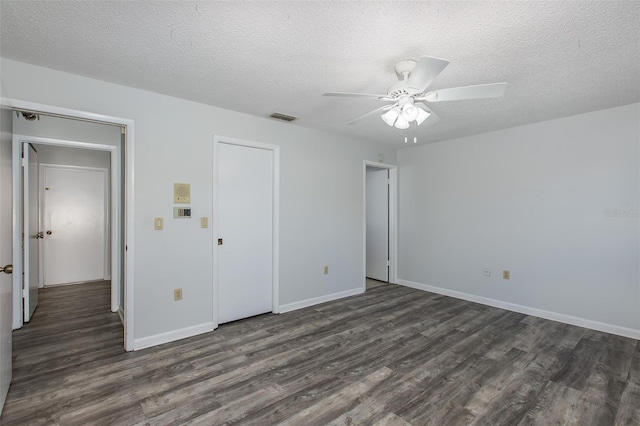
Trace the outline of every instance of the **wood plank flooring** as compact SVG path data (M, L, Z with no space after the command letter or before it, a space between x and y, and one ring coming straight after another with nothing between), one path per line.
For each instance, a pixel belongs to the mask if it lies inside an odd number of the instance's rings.
M552 424L601 425L640 425L640 344L633 340L394 285L381 286L356 296L281 315L264 315L224 325L211 333L132 353L124 353L122 329L118 316L109 312L109 283L95 283L44 290L32 322L14 333L14 377L0 423L4 425L47 424L74 425L218 425L236 423L250 425L548 425Z
M382 286L389 285L389 283L373 279L367 278L366 279L366 289L369 290Z

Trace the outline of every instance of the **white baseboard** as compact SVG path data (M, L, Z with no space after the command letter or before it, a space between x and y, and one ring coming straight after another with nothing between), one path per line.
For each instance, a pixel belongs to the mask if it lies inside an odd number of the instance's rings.
M283 313L292 311L315 305L339 299L363 293L365 290L361 287L354 289L331 294L308 299L279 306L279 313Z
M405 280L399 279L397 284L417 289L478 303L520 313L587 328L622 336L640 340L640 330L600 322L564 314L516 304L466 293Z
M137 339L134 340L134 346L133 350L138 350L166 343L190 337L207 332L213 331L214 327L212 321L194 326L159 334Z

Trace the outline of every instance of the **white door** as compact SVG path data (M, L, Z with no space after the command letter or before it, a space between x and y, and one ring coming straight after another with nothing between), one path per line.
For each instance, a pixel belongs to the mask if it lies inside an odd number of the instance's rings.
M23 277L24 301L23 313L25 322L29 321L35 310L38 303L38 295L40 274L39 269L39 243L41 235L39 227L39 186L37 152L31 144L23 144L23 156L24 160L23 175L23 223L24 271Z
M12 283L11 275L8 275L7 265L12 263L12 159L12 111L3 107L0 111L0 266L3 267L4 273L0 273L0 414L4 404L11 380L12 366Z
M44 221L43 257L45 286L105 279L105 254L106 216L105 212L107 176L106 170L53 166L47 166L43 168L44 178L44 199L43 203Z
M218 323L223 323L272 311L273 229L273 151L269 150L223 143L219 143L217 165L218 245Z
M379 169L367 168L366 175L366 276L380 281L389 282L389 269L388 265L389 255L389 171L385 169Z

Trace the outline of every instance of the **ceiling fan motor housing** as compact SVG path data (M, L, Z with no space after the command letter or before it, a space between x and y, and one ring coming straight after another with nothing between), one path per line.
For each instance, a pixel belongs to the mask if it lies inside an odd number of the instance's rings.
M388 94L387 96L392 99L398 99L403 97L410 96L410 94L406 89L406 84L404 81L391 86L388 90Z

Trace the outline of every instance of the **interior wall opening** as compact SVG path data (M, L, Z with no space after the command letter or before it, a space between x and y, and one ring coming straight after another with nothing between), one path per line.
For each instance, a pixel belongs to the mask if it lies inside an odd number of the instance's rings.
M364 289L368 290L396 282L396 239L395 235L396 199L396 192L395 188L397 172L395 166L382 163L365 162L364 169L364 253Z
M117 313L116 321L124 325L124 270L125 247L124 228L124 170L125 131L123 127L38 113L25 114L16 110L13 120L14 157L26 153L20 173L13 172L22 182L14 186L14 199L18 217L23 218L18 227L24 236L19 242L25 252L18 266L22 273L14 274L14 308L13 329L19 328L33 319L60 320L58 311L65 311L69 317L92 304L103 314ZM39 301L44 303L40 314L37 308Z

